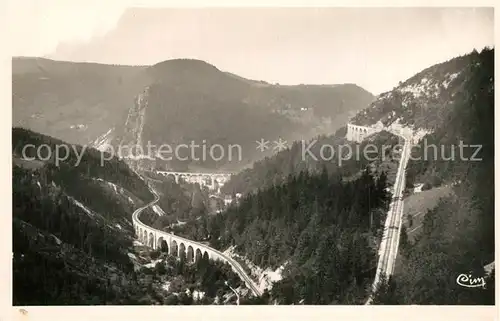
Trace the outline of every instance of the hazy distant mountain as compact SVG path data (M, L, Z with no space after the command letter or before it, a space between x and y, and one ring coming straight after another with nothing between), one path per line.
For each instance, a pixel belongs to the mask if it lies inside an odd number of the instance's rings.
M200 60L180 59L165 61L152 66L119 66L88 63L60 62L37 58L13 58L13 124L80 144L93 143L95 147L134 141L140 136L142 145L151 140L153 144L173 144L188 143L193 140L200 144L204 139L210 144L238 143L246 150L245 163L251 162L255 152L255 141L263 138L271 140L280 137L290 140L327 132L333 132L355 112L368 105L374 97L365 90L353 84L322 86L310 85L288 86L272 85L259 81L248 80L219 70L214 66ZM142 103L147 105L140 123L133 118L139 115L137 98L146 91L147 95ZM222 165L223 161L217 163L198 164L211 167Z
M135 95L145 86L146 82L141 78L144 67L117 66L88 63L60 62L41 58L13 58L12 65L12 83L13 125L31 129L38 132L59 138L71 143L86 144L111 128L121 125L125 122L126 113Z

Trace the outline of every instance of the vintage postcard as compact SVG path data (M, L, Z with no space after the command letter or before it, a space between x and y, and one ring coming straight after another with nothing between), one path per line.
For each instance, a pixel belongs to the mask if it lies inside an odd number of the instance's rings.
M28 318L33 308L79 306L82 312L59 312L56 318L84 318L87 306L123 306L120 313L131 319L136 311L157 312L165 319L171 306L184 306L193 320L224 313L221 306L233 306L231 319L268 319L284 304L290 316L314 320L311 310L323 312L325 319L336 319L327 307L342 306L358 311L383 306L474 306L492 317L495 303L494 38L494 9L490 7L343 7L325 6L293 7L189 7L136 5L127 2L45 1L10 1L8 7L10 42L12 116L10 134L11 174L12 212L12 258L8 262L12 275L11 303L16 318Z

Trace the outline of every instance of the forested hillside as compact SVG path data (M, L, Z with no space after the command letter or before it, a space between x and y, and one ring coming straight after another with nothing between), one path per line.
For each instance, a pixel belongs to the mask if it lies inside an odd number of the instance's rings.
M414 149L413 158L421 160L411 160L407 169L408 194L415 183L425 183L425 188L446 184L455 184L453 194L445 198L425 216L422 232L412 245L403 231L399 256L402 266L394 277L388 291L384 284L374 303L427 304L484 304L492 301L493 279L489 278L487 289L470 290L456 284L457 275L471 271L482 277L483 267L494 260L493 161L493 55L493 50L486 49L479 53L475 52L429 69L408 81L406 85L437 72L448 75L455 69L459 69L453 83L453 93L427 95L447 103L438 109L441 116L429 135L424 137L426 144ZM289 149L255 164L253 168L236 175L225 187L226 192L252 193L242 200L238 208L230 208L224 216L218 216L207 223L184 227L183 232L201 236L206 228L214 245L224 249L232 245L257 265L276 267L285 263L285 258L291 258L285 269L285 278L274 286L270 296L280 302L343 302L362 298L360 290L345 284L329 288L328 284L337 284L337 275L329 275L328 271L345 271L342 259L332 260L327 272L319 268L325 267L318 258L323 240L330 249L328 257L343 256L333 251L345 236L331 230L322 230L328 224L318 224L311 231L322 231L310 236L314 241L313 251L300 244L308 244L293 228L300 226L302 217L318 211L314 206L327 207L329 213L340 213L328 207L332 200L315 201L321 199L322 187L309 195L310 205L297 217L294 206L305 198L307 187L300 185L304 194L295 195L289 190L305 171L317 172L323 165L331 175L356 179L355 172L367 165L379 170L392 161L368 162L354 158L340 166L334 161L313 160L309 156L306 161L301 159L302 144L296 144ZM340 130L331 137L320 137L314 154L318 155L318 147L326 143L336 146L346 142L343 138L345 133ZM482 149L475 157L481 161L471 159L476 148L465 148L462 157L470 159L464 162L458 149L461 140L466 145L481 145ZM331 279L318 285L311 276L320 271ZM436 159L428 149L428 157L424 159L424 146L437 145ZM349 228L341 213L333 226ZM362 144L388 142L377 135ZM350 289L337 301L334 294L339 289ZM297 263L297 253L304 253L303 259L311 265ZM369 251L362 251L360 262L367 262L362 258L370 258ZM353 194L349 199L355 204L360 202ZM361 228L367 222L357 216ZM449 160L454 146L455 159ZM421 107L425 108L427 102L420 100ZM361 277L355 273L359 287ZM429 78L430 84L440 80ZM361 229L349 233L356 236ZM353 256L361 253L351 249ZM336 188L322 186L329 191ZM268 209L264 204L274 204ZM342 280L351 275L347 273ZM431 108L431 114L437 111Z
M305 171L295 176L291 176L282 184L277 184L245 197L238 207L231 207L223 214L180 227L178 232L195 239L208 236L211 245L222 250L234 245L239 253L244 253L246 257L259 266L270 266L275 268L281 265L285 265L284 278L274 286L268 302L318 304L350 304L361 303L366 297L376 263L377 236L381 234L381 227L390 200L385 173L373 173L368 169L364 170L359 178L345 182L340 174L329 175L325 168L320 174L311 174Z
M13 238L14 304L77 304L132 303L143 296L134 283L134 266L127 253L132 247L133 231L130 219L132 211L138 206L153 198L144 182L122 162L116 158L100 166L100 153L95 150L84 150L78 145L79 154L83 152L81 163L77 167L77 158L74 154L57 166L53 158L46 161L22 159L22 147L32 144L36 147L46 144L54 152L56 146L64 142L16 127L12 132L13 164ZM28 148L25 156L37 158L35 149ZM118 185L126 188L114 189Z
M43 161L38 160L46 154L36 155L34 149L45 144L53 151L66 142L16 127L12 132L13 172L13 305L157 304L180 305L195 304L223 304L234 301L233 293L223 282L228 281L234 287L243 287L239 278L227 265L212 262L205 258L192 265L182 260L159 258L160 253L141 250L141 246L135 243L131 217L134 210L154 198L144 181L121 161L115 158L101 164L100 152L92 149L82 150L82 146L74 146L81 157L80 164L75 154L57 165L54 158ZM177 203L169 204L178 196L170 188L162 205L171 204L166 209L182 210ZM31 143L35 148L28 148L23 158L22 149ZM175 217L180 213L167 211ZM34 160L25 159L31 157L38 158Z
M494 108L492 104L494 93L494 85L493 62L494 50L486 49L479 53L473 53L467 56L468 65L463 71L464 83L461 90L454 95L454 102L451 106L449 115L443 123L431 133L425 136L420 143L422 148L412 150L412 156L414 160L410 160L408 167L408 184L424 182L431 186L464 178L465 174L469 168L481 168L486 171L492 169L487 167L486 160L480 161L464 161L460 159L483 158L493 151L493 126ZM460 153L459 147L461 140L466 145L482 145L479 155L474 155L477 148L472 146L463 148L463 154ZM424 149L424 141L427 146L437 146Z
M133 265L127 255L127 249L132 246L132 227L118 218L106 217L78 206L58 186L44 185L42 176L46 174L44 169L34 172L15 167L13 173L13 304L19 305L88 304L123 303L132 303L134 297L127 286L122 286L132 281Z
M384 287L377 299L379 303L394 304L494 304L494 276L488 280L486 288L467 288L459 286L456 282L456 278L463 273L481 277L485 275L483 267L494 260L494 55L494 50L485 49L480 53L473 53L470 58L471 62L465 70L466 78L460 100L455 104L448 122L432 134L424 137L439 147L445 146L445 157L451 157L451 145L458 147L461 140L466 145L478 145L483 146L473 161L471 157L477 148L464 148L463 161L457 148L454 160L432 159L421 161L411 161L408 174L410 187L412 183L427 182L429 188L436 185L455 183L454 192L451 196L442 199L438 206L425 214L422 233L413 243L403 242L401 250L402 269L391 281L390 287ZM414 157L423 156L421 151L414 151Z
M289 175L296 175L303 171L307 171L319 173L325 167L329 173L337 173L342 176L349 177L356 174L370 164L376 167L381 166L387 171L392 171L399 161L394 156L394 149L398 143L397 137L385 131L377 134L360 144L350 142L345 139L346 128L342 127L331 136L319 136L314 139L294 142L290 148L255 163L252 168L246 169L232 176L230 180L222 187L222 191L229 194L241 193L245 194L276 184L284 183ZM363 153L369 143L376 153ZM331 158L330 145L334 154ZM322 154L321 149L328 150ZM382 150L384 145L387 150Z

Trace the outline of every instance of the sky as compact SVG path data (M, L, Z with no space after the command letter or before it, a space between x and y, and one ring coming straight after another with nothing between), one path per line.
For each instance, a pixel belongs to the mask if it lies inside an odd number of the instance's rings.
M483 8L202 8L130 8L131 1L93 1L18 0L9 3L8 12L13 56L42 56L57 60L86 61L117 64L148 65L175 58L192 58L204 60L222 70L231 72L247 78L283 84L324 84L355 83L375 94L390 90L401 81L432 65L486 46L493 46L494 38L493 9Z

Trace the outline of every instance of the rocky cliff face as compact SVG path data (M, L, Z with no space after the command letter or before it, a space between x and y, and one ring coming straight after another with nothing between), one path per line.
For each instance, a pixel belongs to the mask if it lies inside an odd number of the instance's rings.
M472 67L478 63L477 51L430 67L422 71L405 81L400 83L391 91L379 95L369 107L357 113L351 120L352 124L368 126L380 121L386 126L398 123L405 127L431 132L446 122L454 105L464 99L462 94L465 82L470 75Z

